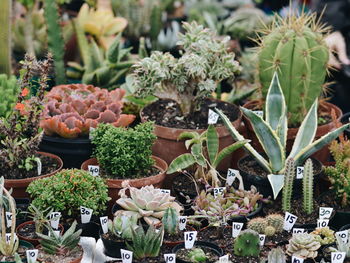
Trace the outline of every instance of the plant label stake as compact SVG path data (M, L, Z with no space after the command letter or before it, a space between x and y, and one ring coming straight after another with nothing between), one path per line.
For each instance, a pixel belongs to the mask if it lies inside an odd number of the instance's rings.
M40 158L35 158L35 159L37 163L37 170L38 176L40 176L42 172L42 163Z
M266 235L260 234L259 235L259 240L260 246L264 246L265 241L266 237Z
M304 261L304 259L296 256L292 256L292 261L290 262L295 263L303 263Z
M346 252L331 252L331 263L343 263L345 258Z
M105 235L108 231L108 224L107 226L108 222L108 217L106 216L102 217L100 217L100 220L103 232Z
M344 243L347 243L348 239L349 234L348 236L349 231L348 230L344 230L342 231L336 232L336 235L340 237Z
M193 246L197 236L197 231L187 231L189 232L184 232L185 240L185 248L187 249L191 249Z
M184 230L185 230L187 222L187 216L179 216L179 230L183 231Z
M236 238L239 234L241 231L243 227L243 223L233 222L232 225L232 237Z
M225 188L226 187L216 187L218 188L214 188L214 197L216 198L219 194L223 195Z
M217 113L210 109L209 108L208 119L208 124L216 124L218 120L219 116Z
M227 174L226 184L230 186L231 186L238 175L240 174L238 170L230 168L229 167Z
M91 219L93 211L94 210L81 206L80 205L81 217L81 223L89 223Z
M298 179L302 179L303 178L304 168L303 166L297 166L297 171L296 178Z
M89 140L92 140L93 138L92 132L96 129L94 127L90 127L89 130Z
M329 219L333 211L333 208L329 207L320 207L319 210L319 218L322 219Z
M10 212L6 212L6 226L7 228L11 227L12 221L12 213Z
M292 229L297 220L297 216L294 215L288 212L285 213L284 224L284 230L289 231Z
M88 165L88 170L92 176L99 176L99 166L95 165Z
M176 263L176 254L164 254L165 263Z
M6 239L6 243L10 243L11 239L11 233L6 233L5 237ZM18 238L15 232L14 234L14 243Z
M329 219L318 219L317 222L317 227L320 228L327 227L329 223Z
M50 223L51 227L55 230L57 230L59 225L59 221L61 216L61 212L52 212L49 216Z
M252 112L256 113L255 114L262 118L263 118L264 113L262 112L264 111L257 110Z
M228 263L229 261L229 255L223 255L225 256L221 256L219 259L219 263Z
M38 249L33 249L31 250L26 250L26 254L27 262L30 263L35 263L37 259L38 255Z
M169 194L170 196L171 191L168 189L161 189L161 192L165 194Z
M133 252L128 250L120 249L122 261L122 263L132 263L133 253Z
M303 228L293 228L293 235L301 233L304 233L305 231L305 229Z

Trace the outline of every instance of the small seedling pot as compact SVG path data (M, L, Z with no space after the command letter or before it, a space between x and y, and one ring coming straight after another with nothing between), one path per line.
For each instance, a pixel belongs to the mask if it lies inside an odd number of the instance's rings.
M104 251L105 255L106 255L113 258L121 258L120 248L121 249L126 249L126 243L124 242L119 242L107 239L103 237L103 233L101 229L100 232L100 237L103 243L104 247Z

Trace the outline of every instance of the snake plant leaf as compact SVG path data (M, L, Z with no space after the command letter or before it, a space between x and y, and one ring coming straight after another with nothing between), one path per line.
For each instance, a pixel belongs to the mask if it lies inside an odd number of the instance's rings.
M215 128L213 125L209 125L208 129L207 130L207 147L210 163L212 163L213 164L215 160L218 153L219 147L219 141L216 129Z
M304 119L300 127L293 145L292 150L289 156L289 157L294 158L301 151L306 147L310 145L313 141L317 130L317 124L318 126L317 119L317 110L318 106L317 99L316 99L310 109L308 113Z
M213 163L212 161L212 165L214 168L218 168L217 167L223 159L233 152L245 145L247 143L251 141L249 140L243 140L234 143L228 146L221 150L214 161Z
M226 127L235 141L242 141L246 139L237 131L228 118L221 110L217 109L214 110L219 114L219 115L223 121ZM267 162L265 158L258 153L251 145L250 143L246 143L243 147L253 156L262 167L263 169L267 171L272 172L268 162Z
M274 199L276 199L279 193L282 189L284 185L284 175L282 174L269 174L268 177L268 179L272 188L274 197Z
M241 109L246 117L250 120L255 133L265 152L269 158L272 172L276 173L280 171L284 168L285 152L282 146L276 133L271 128L267 122L266 122L259 116L252 111L241 107Z
M196 163L196 159L190 153L186 153L179 156L171 162L167 171L167 174L171 174L177 172L179 172L188 167Z

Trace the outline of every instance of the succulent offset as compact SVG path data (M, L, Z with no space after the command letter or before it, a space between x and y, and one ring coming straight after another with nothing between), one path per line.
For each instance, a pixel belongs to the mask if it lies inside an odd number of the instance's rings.
M119 205L126 210L118 210L115 214L115 216L122 215L130 216L137 215L138 219L143 218L147 224L151 225L155 225L160 223L167 208L171 207L175 209L178 214L183 208L175 201L175 197L170 196L170 194L162 192L162 189L154 188L153 184L148 186L145 186L140 189L132 187L124 188L119 192L120 198L115 202ZM130 197L125 193L128 189L130 193Z
M55 87L45 95L46 100L43 118L40 125L44 130L46 135L58 135L64 138L76 138L80 136L88 135L90 128L96 128L99 123L110 123L117 127L124 127L128 125L135 119L134 115L121 114L123 104L122 99L126 92L120 89L116 89L110 92L107 90L98 88L91 85L77 84L70 85L61 85Z
M316 239L314 235L307 233L298 233L293 235L291 239L290 238L289 243L287 246L286 253L291 256L296 256L304 258L314 258L316 257L318 253L318 249L320 248L321 244Z

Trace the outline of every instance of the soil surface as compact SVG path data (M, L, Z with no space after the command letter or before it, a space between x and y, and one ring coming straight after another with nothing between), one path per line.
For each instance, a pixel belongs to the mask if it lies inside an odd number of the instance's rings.
M139 172L139 174L135 175L131 175L126 178L131 180L134 179L139 179L144 177L148 177L157 175L161 173L161 171L157 168L153 166L150 169L146 171ZM125 178L121 178L116 175L111 175L104 171L102 166L100 166L99 174L102 178L109 179L127 179Z
M164 245L168 245L165 243L174 242L184 242L184 232L189 231L194 231L194 229L192 227L186 226L185 230L182 231L178 231L175 235L169 235L169 233L165 232L164 237Z
M120 238L119 237L112 234L108 232L107 233L102 235L104 239L110 240L116 242L120 242L124 243L125 241L124 239Z
M233 242L232 233L232 228L230 227L220 228L222 229L218 230L218 228L214 227L206 227L199 231L197 236L197 240L202 241L204 241L213 242L224 250L224 254L232 253ZM220 237L219 238L219 234L224 235ZM220 232L218 231L222 231L222 233L218 233Z
M144 108L143 112L144 118L148 121L154 121L158 125L172 128L185 129L206 129L208 126L208 115L209 109L213 110L217 108L223 111L226 116L233 122L238 118L239 114L239 109L235 106L226 102L207 99L205 99L201 105L200 110L193 113L186 117L182 115L180 108L175 101L169 100L159 100L151 104ZM217 124L222 124L220 117Z
M321 207L332 207L335 211L348 212L349 212L350 208L348 207L342 207L339 205L339 201L336 197L334 192L332 191L328 191L324 193L319 197L318 204Z
M79 245L77 248L72 251L67 255L54 255L48 254L41 249L40 250L38 256L38 260L43 263L69 263L83 256L83 251L81 247Z

